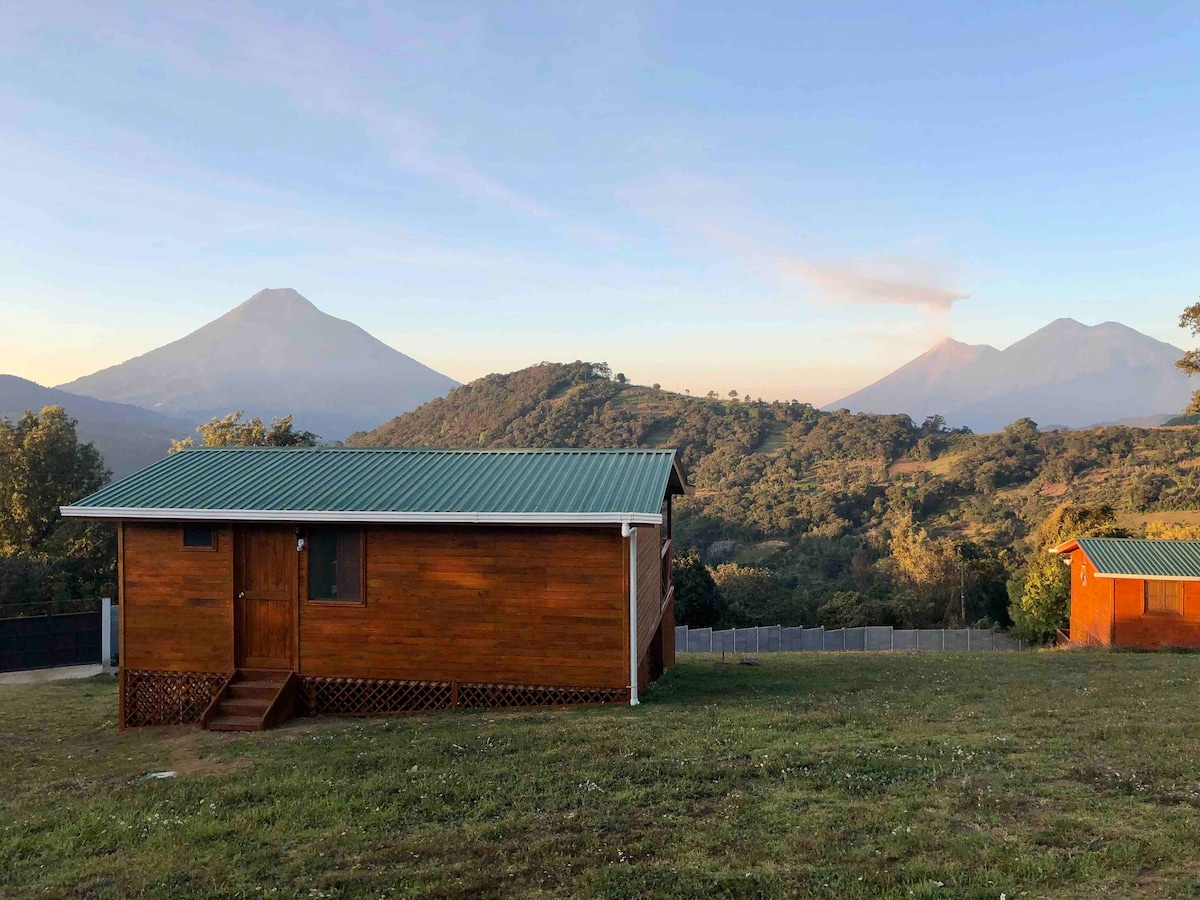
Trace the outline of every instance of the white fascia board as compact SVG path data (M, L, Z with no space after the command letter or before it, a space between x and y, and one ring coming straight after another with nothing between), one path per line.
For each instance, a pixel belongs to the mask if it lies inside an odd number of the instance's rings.
M153 520L283 522L297 523L462 524L538 525L604 525L613 524L660 525L663 517L658 513L498 513L464 512L423 513L417 512L268 510L64 506L59 509L63 516L94 519L130 519Z
M1158 575L1119 573L1102 572L1097 570L1093 573L1094 577L1114 579L1129 580L1164 581L1184 581L1189 582L1200 581L1200 576L1170 575Z

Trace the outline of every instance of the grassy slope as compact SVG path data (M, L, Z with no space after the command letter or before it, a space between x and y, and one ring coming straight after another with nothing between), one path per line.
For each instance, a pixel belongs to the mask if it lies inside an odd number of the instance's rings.
M757 669L700 657L686 660L649 692L642 708L444 714L390 719L303 721L259 735L222 735L179 729L114 732L115 689L109 681L0 689L0 895L203 896L285 896L474 895L958 897L1041 896L1194 896L1200 883L1200 761L1194 753L1200 656L1079 653L954 655L795 655L766 657ZM177 769L174 780L147 780L145 772Z

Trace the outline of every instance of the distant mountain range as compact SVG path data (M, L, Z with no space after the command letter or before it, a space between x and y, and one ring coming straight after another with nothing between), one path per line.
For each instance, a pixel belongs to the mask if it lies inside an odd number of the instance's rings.
M262 290L232 311L173 343L53 389L10 375L0 375L0 416L19 417L25 410L60 404L79 421L79 436L95 443L118 478L164 456L172 438L188 437L200 423L236 410L265 418L294 414L298 428L314 431L330 442L355 434L355 442L404 443L409 423L421 422L422 435L435 429L447 443L454 428L464 424L476 440L489 426L461 407L468 394L430 404L411 416L394 418L454 389L458 383L384 344L354 324L326 315L293 289ZM1182 350L1114 322L1090 327L1070 319L1059 319L1002 351L988 345L969 345L948 339L875 383L825 408L857 412L906 413L918 421L938 412L953 426L965 425L978 432L994 431L1019 418L1030 417L1044 428L1118 424L1153 426L1178 413L1189 403L1194 386L1174 365ZM512 422L512 445L537 444L538 427ZM500 378L521 380L522 373L481 380L485 386Z
M197 423L238 410L264 418L294 414L297 428L313 431L328 441L342 440L354 431L368 428L452 390L458 383L383 343L358 326L326 314L291 288L262 290L226 314L178 340L120 364L59 386L61 390L102 400L139 406L190 423L189 432Z
M16 420L27 410L39 411L46 406L62 406L69 415L78 420L77 433L81 440L94 443L103 456L108 466L118 478L143 468L166 455L172 439L183 438L191 433L196 424L175 419L132 405L107 402L41 386L31 381L11 375L0 375L0 416Z
M1200 388L1173 365L1184 351L1113 321L1090 327L1070 318L1061 318L1001 351L989 345L968 345L949 338L873 384L824 408L831 410L845 408L853 412L906 413L918 421L931 414L942 414L952 426L966 426L978 432L994 431L1019 418L1029 417L1044 427L1076 428L1099 424L1157 425L1180 412L1189 402L1193 391Z

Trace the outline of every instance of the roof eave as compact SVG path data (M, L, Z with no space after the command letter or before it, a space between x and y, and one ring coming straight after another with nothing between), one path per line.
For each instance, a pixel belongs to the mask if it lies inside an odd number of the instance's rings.
M1077 539L1071 539L1059 545L1049 548L1048 552L1052 554L1059 554L1068 555L1082 549Z
M687 474L682 465L677 451L672 451L672 473L668 485L668 493L674 495L691 496L696 492L693 485L689 484Z
M214 509L63 506L59 509L64 517L100 520L227 521L305 523L418 524L564 525L662 525L661 513L620 512L576 513L542 512L405 512L383 511L283 510Z

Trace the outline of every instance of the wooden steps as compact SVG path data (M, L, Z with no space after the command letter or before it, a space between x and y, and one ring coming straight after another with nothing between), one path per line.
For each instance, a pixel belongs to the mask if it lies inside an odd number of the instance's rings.
M258 731L273 727L294 717L296 705L296 691L298 679L293 671L240 669L231 676L211 702L201 719L202 728L223 731Z

